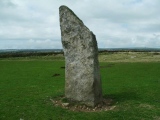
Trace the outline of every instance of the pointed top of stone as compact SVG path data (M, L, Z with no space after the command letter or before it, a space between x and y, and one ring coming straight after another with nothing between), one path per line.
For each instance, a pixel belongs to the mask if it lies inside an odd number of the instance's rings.
M70 15L74 16L77 20L83 24L83 22L71 9L64 5L63 5L59 7L60 15L68 13L70 13Z

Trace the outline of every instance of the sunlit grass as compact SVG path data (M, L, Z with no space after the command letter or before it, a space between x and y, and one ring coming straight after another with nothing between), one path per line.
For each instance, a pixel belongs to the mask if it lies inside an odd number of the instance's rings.
M83 120L87 119L92 120L99 120L103 119L116 120L139 120L143 119L148 120L156 120L160 119L160 97L159 93L160 89L160 62L133 63L129 63L115 62L114 63L106 62L100 63L101 69L101 74L103 90L103 96L107 98L112 98L114 102L113 106L117 106L115 109L110 111L97 112L75 112L64 109L59 107L54 107L50 99L64 94L64 82L65 84L64 69L60 67L64 67L64 61L49 60L47 61L43 59L41 60L35 60L25 61L20 59L18 60L0 61L0 97L1 95L0 104L0 120L19 120L20 118L26 120L51 120L62 119L75 120L79 119ZM53 77L54 73L55 74L61 74L58 76Z

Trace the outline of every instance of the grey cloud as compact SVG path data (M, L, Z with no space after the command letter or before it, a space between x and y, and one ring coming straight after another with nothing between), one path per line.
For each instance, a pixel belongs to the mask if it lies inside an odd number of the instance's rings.
M16 3L15 5L12 1L11 3L11 0L1 0L0 3L0 9L2 9L8 7L16 7Z
M144 26L144 28L138 31L140 31L144 32L142 31L149 32L160 33L160 23L158 24L150 24L146 26Z

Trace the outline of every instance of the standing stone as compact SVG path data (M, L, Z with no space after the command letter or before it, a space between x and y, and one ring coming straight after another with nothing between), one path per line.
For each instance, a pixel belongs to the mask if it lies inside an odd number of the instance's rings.
M60 12L60 23L61 31L62 43L64 51L65 59L65 97L85 104L90 106L94 106L100 102L102 101L102 91L100 75L99 69L98 54L98 50L96 38L94 34L88 29L78 17L74 14L72 10L65 6L62 6L59 8Z

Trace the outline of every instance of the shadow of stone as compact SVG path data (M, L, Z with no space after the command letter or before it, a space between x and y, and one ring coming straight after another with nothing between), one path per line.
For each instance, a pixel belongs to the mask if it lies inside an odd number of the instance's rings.
M127 90L125 91L120 93L110 94L106 94L102 97L106 99L108 98L113 99L114 103L119 102L124 102L130 100L135 100L139 101L141 99L136 91L131 91Z

